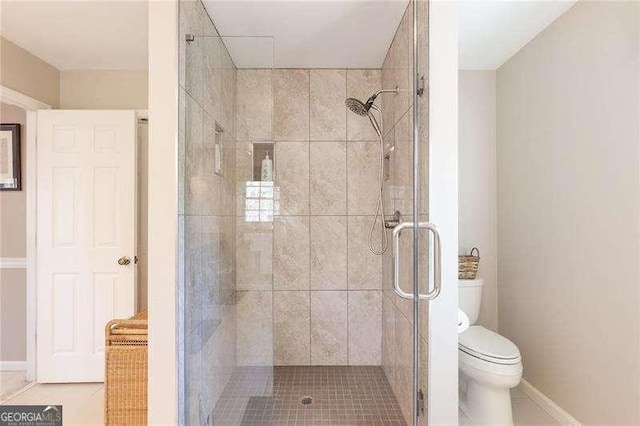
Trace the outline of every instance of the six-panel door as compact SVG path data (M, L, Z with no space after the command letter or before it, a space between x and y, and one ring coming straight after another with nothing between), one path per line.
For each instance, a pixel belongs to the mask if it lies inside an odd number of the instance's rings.
M37 158L37 381L42 382L98 382L104 380L104 326L111 318L129 318L134 312L135 286L135 265L136 127L135 111L79 111L49 110L38 112ZM122 258L130 258L130 263L122 266L117 262Z

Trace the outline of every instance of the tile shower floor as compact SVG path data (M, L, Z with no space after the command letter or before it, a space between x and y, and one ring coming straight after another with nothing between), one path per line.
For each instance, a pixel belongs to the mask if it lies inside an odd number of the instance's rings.
M216 408L214 424L227 425L366 425L406 425L399 405L381 367L343 366L290 366L269 368L263 367L246 367L236 369L218 402ZM303 404L303 398L311 398L310 404Z

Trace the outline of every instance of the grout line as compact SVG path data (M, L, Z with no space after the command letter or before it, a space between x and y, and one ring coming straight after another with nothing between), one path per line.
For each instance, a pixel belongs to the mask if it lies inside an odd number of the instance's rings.
M310 290L311 286L311 216L311 176L310 178L311 170L311 122L311 80L312 74L310 69L307 70L308 78L308 90L307 94L308 104L308 147L308 202L307 206L309 214L309 240L308 279L309 319L309 365L313 364L311 356L312 350L311 323L312 319L311 302L311 294Z
M275 347L276 349L275 338L276 333L275 326L275 288L274 283L275 235L275 222L276 216L274 215L272 231L271 232L271 291L271 315L272 319L271 338L271 350L272 354L271 359L271 369L273 370L276 361L275 357L276 355ZM271 69L271 134L273 141L272 177L275 181L277 171L276 168L276 149L277 147L275 141L275 106L276 102L275 89L275 71ZM253 169L253 160L251 166Z
M347 278L346 286L347 292L346 296L347 308L346 323L347 331L346 329L347 341L347 355L346 364L351 365L350 336L350 332L349 297L349 233L348 200L349 196L348 185L348 138L348 122L349 120L348 111L345 104L344 110L345 118L345 166L345 211L347 213L346 220L346 259L347 269L346 280ZM349 97L348 78L348 69L345 73L345 95Z

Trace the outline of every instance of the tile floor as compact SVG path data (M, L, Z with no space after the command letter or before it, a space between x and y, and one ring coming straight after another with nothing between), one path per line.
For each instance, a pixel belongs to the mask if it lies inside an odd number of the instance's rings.
M339 366L296 366L290 367L260 368L238 368L235 372L216 406L214 424L223 425L279 425L386 425L404 426L405 424L400 407L381 367ZM302 402L305 397L311 397L311 403L306 405Z
M26 376L25 372L2 371L0 374L0 401L3 401L21 388L27 385Z
M104 387L100 382L89 384L42 384L34 386L8 400L5 404L13 405L18 404L63 404L63 418L65 426L88 425L103 425L103 409ZM512 400L515 426L550 426L559 424L516 387L512 392ZM275 407L272 400L257 399L250 403L249 410L241 410L242 416L238 422L225 424L266 424L257 422L256 416L265 412L265 407ZM244 386L260 386L260 380L255 380L245 375L246 384L239 380L235 390L240 390ZM294 395L288 391L296 381L290 376L292 380L284 380L283 385L283 394ZM392 396L382 402L385 410L389 410L389 405L397 404ZM405 423L392 420L388 423L370 422L363 422L359 424L372 424L399 425ZM310 424L313 417L305 422L293 420L281 423L299 425ZM352 391L357 395L362 395L366 390L355 386ZM465 426L470 424L460 415L460 425ZM379 388L372 395L382 395L386 390ZM363 386L373 378L369 377L360 382ZM327 386L325 396L330 398L332 393ZM328 380L328 376L319 378L319 383ZM263 385L269 386L269 379L261 381ZM342 408L336 407L334 414L347 407ZM394 416L401 416L399 410ZM373 379L379 383L379 377ZM328 421L320 424L332 424ZM378 409L376 416L381 415ZM331 413L331 409L324 412ZM319 401L314 398L315 404Z

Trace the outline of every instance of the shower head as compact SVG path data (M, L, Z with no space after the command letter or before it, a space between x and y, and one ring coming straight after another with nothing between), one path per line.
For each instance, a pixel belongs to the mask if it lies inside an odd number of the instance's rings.
M375 93L364 103L358 99L352 98L346 98L345 104L349 110L358 115L363 116L367 116L370 110L373 106L375 109L374 103L377 97L382 93L398 93L399 89L397 87L394 89L380 90Z
M360 100L353 98L349 98L345 100L345 104L349 110L358 115L363 116L367 116L368 113L371 106L361 102Z
M377 119L370 113L371 108L376 111L381 115L383 115L381 111L378 107L374 105L375 98L377 97L377 93L375 95L368 99L366 103L364 103L357 99L353 98L347 98L345 102L346 107L351 111L359 116L368 117L377 134L382 138L382 131L379 124Z

